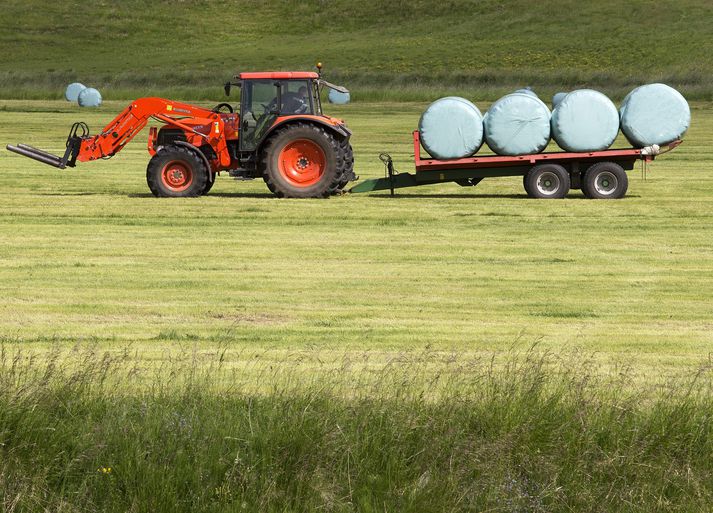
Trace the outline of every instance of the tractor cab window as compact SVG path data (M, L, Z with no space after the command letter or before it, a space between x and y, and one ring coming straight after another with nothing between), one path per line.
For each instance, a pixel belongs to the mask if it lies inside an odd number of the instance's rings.
M305 80L287 80L282 82L281 87L281 114L285 115L306 114L313 114L314 112L312 93L309 81Z
M241 126L240 147L241 151L252 151L265 133L273 123L279 112L277 107L280 90L280 83L273 80L251 80L244 83L241 93Z

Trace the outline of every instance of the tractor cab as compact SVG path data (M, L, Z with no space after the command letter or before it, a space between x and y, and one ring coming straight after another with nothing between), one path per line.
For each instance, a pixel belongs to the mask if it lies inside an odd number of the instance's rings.
M241 122L240 151L254 151L269 129L281 118L289 116L322 116L319 93L318 74L313 72L263 72L261 73L243 73L239 75L241 91L240 116Z

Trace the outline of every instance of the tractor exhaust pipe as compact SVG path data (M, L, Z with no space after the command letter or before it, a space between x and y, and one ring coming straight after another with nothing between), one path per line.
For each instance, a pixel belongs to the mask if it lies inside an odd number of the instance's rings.
M16 145L6 145L7 150L57 168L64 169L68 166L75 167L76 160L81 146L82 140L88 136L89 131L87 125L81 122L73 124L66 142L66 149L64 155L61 157L31 146L20 143Z

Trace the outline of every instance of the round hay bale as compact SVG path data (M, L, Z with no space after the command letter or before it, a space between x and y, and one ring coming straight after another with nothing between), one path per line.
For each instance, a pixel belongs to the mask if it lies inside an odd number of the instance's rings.
M611 146L618 135L619 125L619 116L615 106L608 97L598 91L586 89L569 92L559 103L552 113L552 136L559 146L566 151L577 152L604 151Z
M472 103L464 98L456 97L445 97L433 102L422 114L419 123L419 129L421 142L425 150L433 157L439 159L454 159L470 156L477 152L483 141L483 119L480 110Z
M348 92L344 93L337 91L333 89L330 89L328 95L328 101L333 104L348 104L350 101L350 93Z
M91 88L86 88L80 92L78 96L78 100L79 106L84 107L98 107L102 102L102 97L100 93L97 89Z
M546 105L532 93L512 93L501 98L491 106L484 121L485 140L491 150L500 155L519 155L537 153L541 152L547 145L550 139L550 112Z
M676 90L664 84L656 83L639 87L630 92L622 103L620 110L621 129L628 141L635 147L641 147L666 144L683 137L690 125L691 118L689 105L683 96Z
M70 102L77 102L79 94L86 88L83 84L76 82L68 85L65 91L65 99Z
M552 109L554 110L564 98L569 93L563 92L559 92L554 95L553 95L551 103L552 105Z

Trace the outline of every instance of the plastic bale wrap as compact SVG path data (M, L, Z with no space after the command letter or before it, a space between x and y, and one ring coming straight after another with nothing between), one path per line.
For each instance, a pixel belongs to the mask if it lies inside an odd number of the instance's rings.
M512 93L501 98L492 105L487 114L484 121L485 140L491 150L500 155L519 155L537 153L541 152L547 145L550 139L550 112L546 105L532 93Z
M79 94L87 88L83 84L76 82L77 83L72 83L68 85L65 91L65 99L70 102L77 102Z
M78 102L81 107L97 107L101 105L102 101L102 97L100 93L97 89L91 88L86 88L79 93L78 98Z
M553 95L551 103L553 111L557 106L558 106L561 101L565 98L568 93L564 92L559 92L554 95Z
M608 97L598 91L586 89L569 92L559 103L552 113L552 136L559 146L566 151L575 152L586 152L606 150L612 145L618 134L619 126L619 118L617 109Z
M624 100L620 109L621 128L628 141L635 147L642 147L654 145L663 145L682 138L690 125L691 118L689 105L683 96L679 92L667 85L658 83L641 86L630 92Z
M456 97L445 97L433 102L422 114L419 123L420 140L425 150L433 157L439 159L453 159L467 157L476 153L483 143L483 119L480 110L472 103L464 98Z
M350 93L348 92L344 93L337 91L333 89L330 89L328 95L328 101L333 104L348 104L350 101Z

